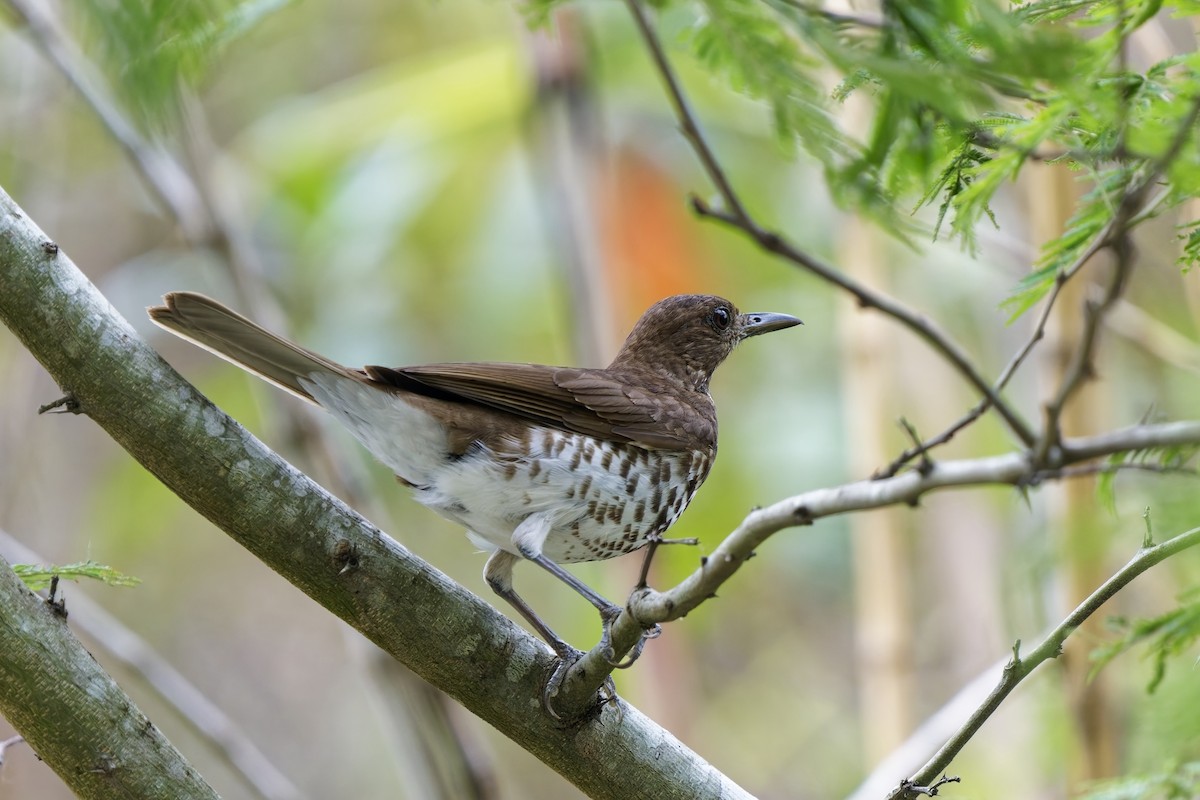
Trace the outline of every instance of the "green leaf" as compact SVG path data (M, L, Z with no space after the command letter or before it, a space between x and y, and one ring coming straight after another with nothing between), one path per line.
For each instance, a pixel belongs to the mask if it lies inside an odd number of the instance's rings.
M1183 243L1182 251L1177 261L1186 275L1200 260L1200 220L1194 220L1177 226L1181 232L1178 237Z
M1116 618L1110 622L1120 635L1119 639L1092 652L1091 657L1093 665L1089 676L1093 676L1118 656L1140 645L1144 645L1147 650L1146 656L1152 663L1152 674L1146 690L1153 693L1164 679L1168 658L1184 654L1200 637L1200 590L1193 590L1184 596L1180 607L1157 617L1130 621L1123 618Z
M1079 800L1192 800L1200 795L1200 761L1192 761L1176 766L1170 766L1164 771L1148 775L1132 775L1091 783Z
M834 167L849 150L847 141L830 115L827 97L820 88L817 72L819 64L803 50L768 6L753 0L700 0L696 22L686 35L693 52L709 69L723 75L736 90L766 102L770 107L777 135L784 142L796 138L807 151L828 168Z
M135 119L145 130L161 129L177 110L181 85L198 83L222 46L247 33L272 14L291 4L295 0L252 0L240 4L230 0L84 0L74 6L93 45L100 53L111 84Z
M12 569L31 590L37 591L48 587L55 576L61 579L77 580L82 577L100 581L111 586L136 586L142 582L139 578L124 574L108 566L89 560L59 566L55 565L44 566L40 565L14 564Z
M1005 324L1011 324L1022 315L1041 300L1050 290L1056 281L1059 269L1057 265L1053 264L1040 268L1020 280L1008 298L1001 302L1001 307L1010 313Z

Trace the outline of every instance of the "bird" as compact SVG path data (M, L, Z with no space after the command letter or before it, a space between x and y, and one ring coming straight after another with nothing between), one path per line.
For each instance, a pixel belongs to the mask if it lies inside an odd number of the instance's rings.
M715 370L743 339L801 324L801 320L781 313L740 313L731 301L712 295L676 295L656 302L638 320L612 362L605 368L562 367L523 363L442 363L400 367L347 367L273 333L207 296L183 291L165 294L163 305L147 308L153 322L327 411L409 488L418 502L466 528L469 539L489 554L484 569L485 582L529 623L558 655L560 671L581 655L557 635L513 589L513 568L522 561L532 561L574 589L601 612L604 645L620 609L560 565L609 559L663 540L661 535L677 521L707 476L717 452L717 414L708 386Z

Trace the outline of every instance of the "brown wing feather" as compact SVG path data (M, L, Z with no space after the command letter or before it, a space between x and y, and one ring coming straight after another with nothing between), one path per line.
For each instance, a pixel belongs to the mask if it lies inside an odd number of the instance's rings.
M481 405L531 421L573 432L631 443L650 449L680 449L707 448L716 444L715 414L706 395L701 397L701 409L678 401L664 403L664 395L633 386L607 371L520 364L482 363L456 363L394 368L371 366L364 368L371 378L389 385L433 397Z

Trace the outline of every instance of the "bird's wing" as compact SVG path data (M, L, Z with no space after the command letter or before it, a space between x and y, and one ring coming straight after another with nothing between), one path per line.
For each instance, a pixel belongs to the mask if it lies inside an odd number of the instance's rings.
M690 449L715 443L715 415L710 423L700 411L666 393L657 392L642 382L632 383L606 371L524 364L488 363L454 363L395 368L369 366L364 369L372 379L397 388L440 399L469 403L506 413L536 423L604 439L628 442L649 449Z

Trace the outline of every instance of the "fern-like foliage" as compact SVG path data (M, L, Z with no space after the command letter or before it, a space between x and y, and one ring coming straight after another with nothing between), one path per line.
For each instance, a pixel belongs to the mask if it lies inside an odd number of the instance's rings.
M1032 273L1016 287L1006 306L1014 319L1043 297L1058 276L1101 238L1128 193L1136 192L1137 207L1122 224L1137 225L1200 195L1200 151L1192 129L1200 93L1200 56L1192 52L1135 69L1127 56L1126 38L1159 15L1200 14L1196 0L1036 0L1012 5L972 0L886 0L877 19L828 11L820 0L660 0L649 5L692 11L694 22L684 42L710 71L770 107L776 133L784 143L796 142L823 166L833 197L844 206L873 216L896 234L907 236L915 229L909 212L926 205L936 209L935 235L952 237L973 250L979 225L996 225L992 207L996 195L1032 162L1055 163L1077 172L1088 196L1060 238L1047 244ZM1187 267L1200 257L1200 235L1193 226L1185 230L1182 263ZM532 17L541 17L563 0L529 0L525 6ZM860 104L851 129L833 109L846 101Z
M1197 472L1193 464L1197 454L1197 448L1192 446L1178 446L1172 445L1113 454L1107 460L1107 469L1100 474L1097 483L1097 495L1101 504L1115 516L1116 508L1115 480L1118 473L1134 469L1168 473L1183 473L1194 476Z
M111 586L136 586L141 582L139 578L122 573L109 566L89 560L62 565L42 565L16 564L12 565L13 570L31 590L36 591L48 588L53 578L76 580L83 578L97 580Z
M246 33L261 21L294 0L250 0L241 4L231 0L84 0L73 6L93 48L100 54L100 60L110 77L110 82L135 121L146 131L155 132L163 129L177 110L180 89L200 81L223 45Z
M1130 776L1094 783L1080 796L1080 800L1192 800L1200 795L1200 761L1191 761L1174 766L1155 774Z
M1118 656L1138 646L1146 647L1146 655L1152 665L1152 674L1147 686L1147 691L1152 692L1156 690L1165 676L1168 661L1188 651L1200 637L1200 590L1193 590L1181 598L1181 606L1160 616L1147 619L1130 620L1118 617L1109 622L1121 638L1092 652L1093 675Z

